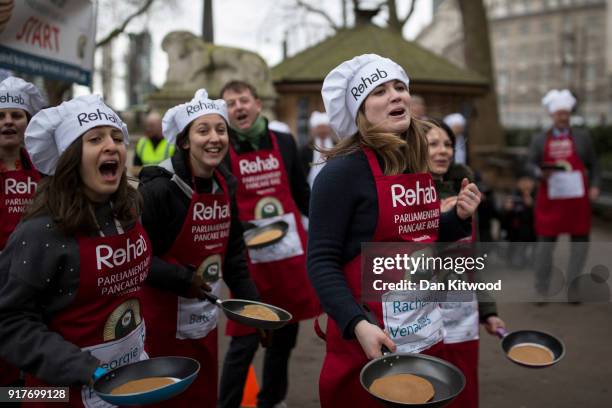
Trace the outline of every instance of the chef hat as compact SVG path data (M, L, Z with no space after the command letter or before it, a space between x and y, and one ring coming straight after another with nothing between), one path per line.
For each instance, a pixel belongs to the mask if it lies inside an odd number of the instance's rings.
M560 110L571 112L575 106L576 100L569 90L565 89L563 90L559 90L553 89L546 94L542 100L542 104L548 111L551 114Z
M200 89L196 91L193 99L189 102L175 106L167 111L163 117L162 124L164 137L172 144L176 143L177 136L192 122L196 119L202 116L212 114L218 114L228 123L228 118L227 109L225 101L221 99L215 100L208 99L208 95L206 89Z
M465 127L466 123L466 121L464 117L459 113L453 113L448 115L443 119L443 120L446 125L450 127L459 126Z
M45 106L47 105L47 101L41 94L36 86L18 77L9 77L0 82L0 109L9 108L18 108L26 111L32 116Z
M310 129L314 128L320 125L329 125L329 118L327 114L318 111L314 111L311 115L309 121L309 123Z
M322 95L325 107L330 120L330 125L340 138L350 136L357 132L356 120L358 109L369 94L378 86L392 80L399 80L409 86L409 79L403 68L393 61L375 54L364 54L342 63L331 71L324 80L322 88Z
M274 120L268 123L268 129L273 131L290 134L291 132L289 125L283 122Z
M45 174L52 175L55 171L59 157L73 142L89 130L99 126L111 126L122 131L124 138L124 143L128 145L128 132L127 127L117 114L106 105L100 95L84 95L65 102L56 107L51 107L40 111L33 116L26 129L25 136L25 144L33 163L38 170Z

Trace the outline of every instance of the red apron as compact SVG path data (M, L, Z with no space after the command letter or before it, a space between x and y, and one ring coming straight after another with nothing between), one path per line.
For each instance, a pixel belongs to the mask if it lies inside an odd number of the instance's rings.
M588 182L584 164L578 155L571 135L554 137L551 130L547 134L542 162L544 164L560 164L566 167L567 171L555 171L549 180L542 180L538 192L535 209L535 226L536 234L540 236L556 236L560 234L567 233L574 235L588 235L591 227L591 209L588 194ZM560 191L559 187L581 184L574 192ZM575 194L581 187L583 191L581 197ZM564 198L568 196L572 198Z
M319 310L317 298L307 276L306 265L306 248L307 237L301 221L301 215L292 197L290 185L274 132L269 132L273 148L239 154L230 146L230 153L232 172L237 179L238 185L236 194L240 220L258 225L265 225L278 220L283 220L289 224L288 232L280 242L265 248L254 250L248 250L249 271L259 291L262 301L283 308L293 315L293 323L316 316ZM238 336L254 333L255 330L228 320L226 333L231 336Z
M376 184L378 200L378 218L376 230L372 242L432 242L437 239L440 204L431 175L426 173L385 176L382 172L375 154L371 149L364 148ZM368 360L357 340L344 340L340 331L333 319L328 319L326 334L327 338L327 350L320 377L320 401L323 408L349 407L354 408L377 407L381 406L361 386L359 380L360 371ZM367 302L368 306L376 315L379 321L385 321L385 328L398 346L398 350L419 352L439 356L443 352L442 333L442 323L438 303L430 302L420 310L395 316L391 314L393 302L378 302ZM431 188L432 192L430 198L412 205L394 207L391 195L394 188L399 189L420 191ZM361 284L361 254L344 266L343 271L347 282L356 300L360 302L362 289ZM395 216L418 212L427 212L435 214L434 218L424 219L434 222L436 226L411 232L399 232L413 229L405 227L420 221L395 221ZM415 333L403 337L397 336L399 324L405 327L423 319L430 325Z
M15 229L27 207L31 202L36 189L36 185L40 178L39 172L34 169L25 150L22 150L22 157L28 161L30 170L24 168L17 170L12 170L0 172L0 253L4 249L10 235ZM19 380L19 370L14 366L1 359L0 360L0 386L5 386L14 383Z
M9 237L19 222L36 191L36 186L41 177L39 173L29 161L29 157L26 152L23 156L29 163L29 170L24 168L17 170L12 170L0 172L0 180L1 184L0 189L0 252L4 249Z
M443 358L458 367L463 373L466 380L466 384L463 390L452 403L447 406L451 408L477 408L479 403L478 374L479 342L479 314L477 297L470 302L447 302L440 305L443 318L444 334L444 345ZM476 223L474 218L471 235L459 240L466 243L475 242Z
M65 339L88 351L101 361L101 367L112 369L147 358L144 350L145 332L145 324L141 314L141 288L147 276L151 262L151 246L145 231L138 222L130 231L117 235L106 237L78 237L80 257L80 283L74 302L53 317L49 324L49 330L58 333ZM88 387L70 387L70 406L105 407L111 406L102 400ZM46 386L40 380L26 375L26 386ZM33 403L32 406L57 406L55 404Z
M217 399L217 367L218 346L217 331L218 307L205 300L183 298L169 292L146 286L143 291L148 333L146 348L148 353L153 357L172 355L180 355L196 359L200 362L202 371L195 381L185 392L161 405L191 407L197 402L198 406L211 408L215 407ZM197 266L197 271L211 287L214 294L220 296L222 269L229 237L231 219L230 200L225 180L216 170L213 176L220 186L223 193L198 193L192 190L190 207L180 232L170 250L161 257L168 262L175 264Z

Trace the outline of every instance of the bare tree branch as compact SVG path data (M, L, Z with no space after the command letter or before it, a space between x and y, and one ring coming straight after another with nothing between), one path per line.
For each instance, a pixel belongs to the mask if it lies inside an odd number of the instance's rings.
M418 0L412 0L409 11L404 18L400 18L397 13L396 0L386 0L385 2L388 9L389 18L388 19L388 24L391 29L401 32L404 26L414 13L416 4L417 4Z
M326 12L321 9L316 8L302 0L296 0L296 2L298 6L303 8L307 11L321 16L327 21L334 30L339 30L340 28L334 21Z
M155 0L146 0L140 7L125 19L121 25L113 30L105 37L96 43L96 47L101 47L108 43L113 39L123 32L124 32L129 23L135 18L141 15L146 12Z
M410 18L413 14L415 10L415 7L418 1L419 0L412 0L410 8L406 16L400 22L403 28L404 25ZM391 2L395 3L395 0L388 0Z

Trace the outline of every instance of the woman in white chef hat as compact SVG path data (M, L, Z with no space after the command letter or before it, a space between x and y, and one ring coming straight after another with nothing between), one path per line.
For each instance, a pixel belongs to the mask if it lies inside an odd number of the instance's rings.
M239 220L235 198L236 182L230 172L220 165L228 150L228 115L225 100L210 100L205 89L199 89L190 101L171 108L162 118L163 133L169 144L176 143L177 153L157 166L145 167L140 174L141 183L140 190L144 200L143 223L151 239L155 259L144 295L148 330L147 350L151 356L182 355L197 359L205 371L186 392L168 402L168 406L193 406L194 402L205 408L215 408L217 397L217 336L218 307L206 300L202 292L211 291L219 297L222 278L234 295L239 298L257 300L259 295L247 269L242 225Z
M125 168L128 133L125 124L96 94L74 98L58 106L42 110L33 116L25 132L25 144L35 167L48 176L41 181L32 205L13 234L0 258L0 281L5 282L0 291L0 355L26 372L26 386L54 385L70 386L70 404L74 406L97 404L101 402L89 388L83 388L100 367L115 367L144 358L145 325L141 315L140 289L146 278L151 260L151 246L144 230L138 221L140 207L138 192L127 184Z
M454 209L440 216L440 205L433 180L428 171L428 145L422 125L411 117L410 108L409 78L403 68L391 60L374 54L365 54L342 63L328 74L323 83L322 95L331 126L341 140L329 153L327 163L315 181L311 197L308 266L309 276L329 317L327 328L327 351L320 379L320 398L322 407L369 407L378 405L362 388L359 381L359 372L368 359L380 356L382 344L394 351L421 352L439 356L442 352L442 321L438 304L426 300L427 292L417 292L412 304L420 306L394 308L385 293L372 291L372 287L362 286L361 265L361 244L365 242L433 242L439 237L446 241L456 240L469 233L471 226L469 219L479 204L479 191L473 183L464 185ZM385 325L385 330L367 321L361 306L362 294L372 312ZM437 226L441 218L442 230Z
M0 196L4 202L0 206L0 252L4 248L10 234L16 226L35 192L37 182L40 178L40 173L34 168L26 151L23 147L24 133L30 118L47 103L36 86L17 77L8 77L0 83Z
M36 86L17 77L8 77L0 83L0 254L4 248L9 236L16 227L35 192L37 182L40 178L40 173L34 168L26 151L23 147L24 132L30 118L47 103ZM13 367L0 360L0 386L19 385L19 371Z

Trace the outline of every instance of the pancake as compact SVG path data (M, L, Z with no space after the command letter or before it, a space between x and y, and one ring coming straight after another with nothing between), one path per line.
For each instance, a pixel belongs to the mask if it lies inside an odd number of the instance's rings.
M279 238L283 235L283 231L278 229L269 229L258 234L251 238L247 242L247 246L252 246L264 244L270 242Z
M554 354L551 350L544 346L533 343L520 343L510 348L508 352L508 357L514 361L529 365L547 365L552 363L555 359Z
M128 394L141 393L151 391L174 383L177 381L173 378L169 377L150 377L141 379L129 381L111 390L111 395L123 395Z
M430 401L434 396L435 392L432 384L427 380L419 376L411 374L395 374L376 379L369 388L370 392L385 400L408 404L420 404Z
M274 311L269 308L262 305L247 305L238 313L243 316L260 320L273 321L280 321L279 317Z

